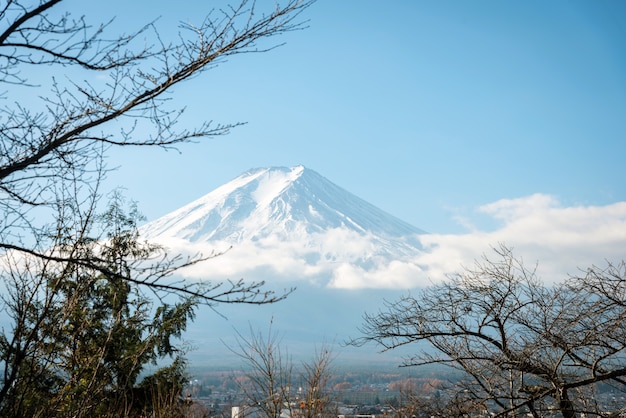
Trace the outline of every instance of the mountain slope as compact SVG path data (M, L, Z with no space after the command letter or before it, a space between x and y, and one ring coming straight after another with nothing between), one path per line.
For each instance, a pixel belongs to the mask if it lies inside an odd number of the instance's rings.
M187 205L142 227L142 236L165 243L171 247L183 246L189 251L193 249L205 251L233 246L232 250L211 264L211 272L225 277L253 273L255 278L262 269L269 278L309 279L339 287L396 287L405 278L392 277L380 281L386 267L394 266L394 276L415 273L419 268L410 262L420 251L418 236L424 232L379 209L336 185L314 171L301 166L292 167L262 168L251 170Z
M150 237L166 235L194 241L223 240L234 243L272 233L281 232L289 233L299 231L310 233L343 226L356 231L385 235L400 236L423 233L424 232L386 213L334 184L312 170L299 166L292 168L261 168L249 171L197 200L153 222L144 228L144 233Z

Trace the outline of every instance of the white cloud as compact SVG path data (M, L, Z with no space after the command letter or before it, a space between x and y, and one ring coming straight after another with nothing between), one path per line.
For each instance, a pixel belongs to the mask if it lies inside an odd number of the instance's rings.
M563 206L555 197L539 194L530 196L516 199L504 199L476 208L480 216L488 216L497 225L489 230L473 227L465 234L430 234L419 237L425 251L411 258L385 260L381 249L372 242L371 237L341 228L334 229L325 234L311 234L295 241L286 241L278 236L237 244L224 255L186 270L185 276L216 280L244 278L248 280L266 280L272 283L292 283L304 280L338 288L414 288L445 279L446 274L458 271L502 243L513 249L516 256L522 258L529 268L539 263L538 273L547 283L560 280L594 264L603 266L607 260L615 262L626 258L626 201L604 206ZM192 245L180 240L163 242L175 252L194 253L201 250L204 254L229 248L230 244L219 242Z
M367 269L354 265L343 263L332 271L332 279L328 284L329 287L348 289L371 288L385 288L406 289L418 286L425 286L429 284L427 277L421 269L415 264L409 261L401 261L395 260L388 263L383 263L371 269Z
M626 258L626 201L604 206L562 206L556 198L538 193L524 198L500 200L480 207L478 211L488 215L501 223L492 231L475 230L466 234L430 235L420 238L426 252L416 259L418 263L426 268L433 280L442 280L446 273L459 270L460 264L469 265L484 254L489 255L490 248L502 243L512 248L516 256L522 258L529 267L538 262L540 277L547 282L557 281L594 264L603 265L608 261L616 262Z

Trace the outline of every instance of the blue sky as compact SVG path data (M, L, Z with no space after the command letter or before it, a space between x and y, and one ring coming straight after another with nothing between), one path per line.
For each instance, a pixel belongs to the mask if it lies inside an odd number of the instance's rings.
M425 251L414 260L426 274L420 276L407 269L406 288L427 284L467 264L498 242L513 245L530 265L541 260L541 277L554 279L604 260L623 260L626 237L626 4L621 0L427 1L319 0L302 15L310 27L273 40L287 44L268 53L238 56L174 89L171 105L188 107L180 124L193 127L208 119L223 123L248 122L227 136L180 147L179 152L148 149L122 149L111 152L109 164L120 168L110 175L106 188L123 186L151 221L205 194L253 167L304 165L378 207L432 234L422 238ZM90 2L74 0L72 9L96 21L118 15L117 26L129 31L157 17L164 39L175 36L177 21L199 22L216 2L191 0L122 1ZM352 289L363 287L362 278L354 277L343 286Z
M429 232L460 233L468 230L458 217L476 216L474 208L504 198L519 198L536 193L555 195L563 205L603 205L626 200L626 41L626 4L620 1L518 1L342 1L320 0L304 13L310 28L274 40L287 44L268 53L239 56L175 89L173 103L188 106L183 123L191 126L207 119L219 122L247 122L227 136L180 147L180 153L126 149L112 155L111 165L122 165L109 182L124 185L149 219L154 219L206 193L251 167L304 165L385 210ZM108 1L107 13L118 15L119 24L128 26L162 16L158 23L167 36L178 20L194 22L209 10L195 2L157 2L148 10L127 10L126 2Z
M626 5L623 1L426 1L320 0L302 14L310 27L271 40L285 45L266 53L238 56L174 89L171 105L187 107L181 125L191 127L206 119L222 123L247 122L228 136L179 147L179 152L128 148L111 152L110 165L121 167L109 177L108 187L122 185L151 221L207 193L251 168L302 164L384 210L432 234L426 246L455 248L436 257L439 264L462 251L502 241L524 248L544 240L541 234L557 237L553 243L530 254L560 253L575 240L579 246L564 262L586 263L614 256L622 258L626 237ZM199 22L215 2L155 1L148 10L143 3L116 0L91 5L84 11L90 18L118 15L117 25L127 30L160 16L157 24L165 38L175 36L177 21ZM595 236L596 258L579 258Z

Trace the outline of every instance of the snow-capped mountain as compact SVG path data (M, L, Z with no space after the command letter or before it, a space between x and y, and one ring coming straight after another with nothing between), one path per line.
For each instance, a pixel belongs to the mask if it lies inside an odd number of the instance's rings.
M420 252L418 236L424 232L375 207L333 183L314 171L301 166L292 167L262 168L250 170L193 202L142 227L142 236L161 242L178 250L190 251L197 250L210 251L233 247L226 255L217 258L211 265L212 274L246 276L260 268L273 278L280 277L320 281L335 287L394 287L401 286L407 273L414 274L419 268L410 261ZM383 273L389 267L393 268L392 275L383 278ZM207 273L203 271L187 272L191 275Z
M290 168L262 168L251 170L179 209L143 226L141 232L145 238L162 243L174 253L192 254L228 250L221 255L182 272L186 277L207 279L213 282L242 278L248 282L266 280L265 288L278 291L294 286L298 289L283 302L261 306L222 305L218 308L223 317L217 319L212 311L200 311L187 336L196 349L190 356L197 365L236 360L226 348L238 346L232 329L245 333L247 329L266 330L270 323L284 334L283 344L289 345L290 355L309 355L315 345L330 341L337 353L341 351L344 358L378 360L380 355L374 355L371 348L367 350L342 347L341 342L358 331L364 311L372 312L382 305L384 298L394 299L407 289L424 284L425 274L415 261L423 254L419 241L422 231L377 208L333 183L314 171L301 166Z
M292 168L262 168L251 170L191 203L151 223L143 229L147 237L167 235L194 241L222 240L235 243L274 234L314 233L342 226L360 233L371 233L383 236L408 236L424 232L386 213L329 181L316 172L300 165Z

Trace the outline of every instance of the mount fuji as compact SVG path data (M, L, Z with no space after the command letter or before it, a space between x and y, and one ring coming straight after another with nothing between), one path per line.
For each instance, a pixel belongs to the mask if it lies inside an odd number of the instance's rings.
M206 265L195 266L182 273L190 277L206 277L208 271L211 278L224 279L236 276L271 282L284 281L306 281L337 288L407 288L420 275L421 269L413 260L422 252L418 237L425 232L379 209L331 182L316 172L300 165L292 168L279 167L253 169L181 208L143 226L140 233L148 239L161 243L175 252L190 253L226 252Z
M217 252L221 255L180 272L184 277L218 281L242 278L247 281L264 281L269 289L296 287L296 291L279 303L260 306L225 305L219 307L220 319L210 312L200 311L188 335L195 350L189 355L194 365L232 364L236 359L226 347L237 347L236 333L268 328L281 332L291 355L310 355L316 343L333 342L335 352L341 351L345 360L365 359L368 363L381 360L380 354L342 347L338 343L357 332L364 312L380 308L385 298L394 299L409 288L420 286L425 275L415 260L423 253L418 238L425 232L381 210L341 188L314 171L302 166L291 167L262 168L251 170L179 209L144 225L139 232L143 237L166 246L173 253L192 254ZM399 363L399 358L393 358L390 362Z

